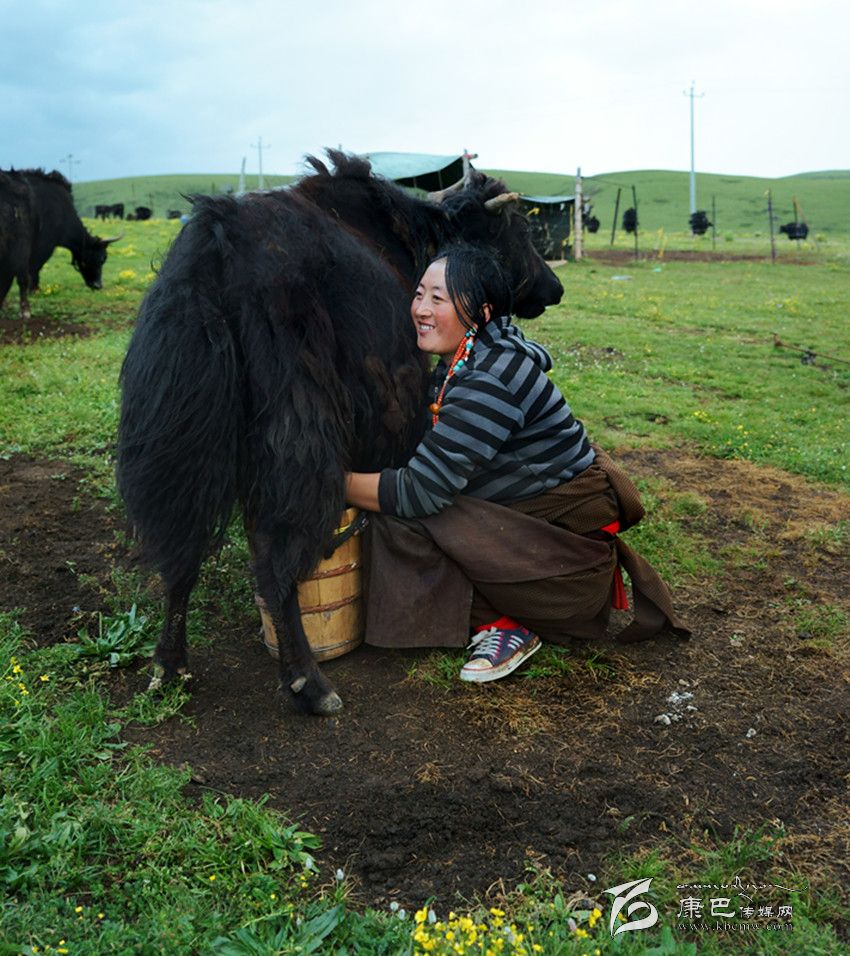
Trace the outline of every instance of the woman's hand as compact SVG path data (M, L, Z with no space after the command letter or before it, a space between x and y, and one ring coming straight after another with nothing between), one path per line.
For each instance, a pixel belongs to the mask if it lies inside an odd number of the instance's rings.
M371 512L380 512L380 508L378 496L378 489L380 473L361 473L351 472L346 474L345 483L345 496L348 504Z

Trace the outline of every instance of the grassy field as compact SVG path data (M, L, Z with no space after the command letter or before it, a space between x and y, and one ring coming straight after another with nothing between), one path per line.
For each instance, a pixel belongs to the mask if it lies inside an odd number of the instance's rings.
M259 802L224 793L193 800L184 793L193 770L163 768L144 750L126 745L124 729L179 719L187 695L177 688L158 701L141 694L119 706L110 697L110 673L150 653L158 622L154 593L142 578L117 573L103 601L100 629L45 649L22 627L15 607L0 608L0 887L0 956L35 953L256 956L290 953L378 954L423 953L605 954L846 953L837 927L850 919L846 898L804 888L793 893L794 934L764 933L728 944L719 936L682 937L666 925L612 939L605 914L584 907L544 870L535 870L496 907L471 901L456 913L409 912L363 908L352 901L345 875L316 871L316 838ZM554 352L556 380L595 439L613 450L679 448L695 454L771 466L811 480L811 487L850 490L850 428L847 414L850 367L826 356L849 360L850 249L843 239L801 250L807 265L792 264L789 249L776 266L764 261L678 262L659 254L641 262L611 265L591 259L560 267L566 297L526 330ZM101 293L87 291L62 250L42 270L43 291L33 299L33 313L84 335L32 336L0 347L0 462L28 456L81 466L80 499L100 498L116 509L112 457L118 402L117 375L138 303L180 224L157 221L124 224L125 239L111 248ZM801 877L776 864L778 834L766 827L693 849L700 866L682 873L661 852L608 861L607 873L651 877L665 872L709 883L760 865L797 887ZM651 512L639 547L670 579L685 580L718 572L704 554L692 520L704 504L682 492L671 507ZM208 599L244 601L246 584L220 566L199 590L200 616ZM772 332L788 343L816 351L813 364L801 364L799 353L774 347ZM838 610L831 640L847 651L847 621ZM680 231L664 248L705 248ZM653 899L659 910L676 911L672 888ZM78 202L110 201L117 194L88 194L78 185ZM846 547L846 530L823 528L835 547ZM740 236L741 249L764 251L758 236ZM136 180L139 203L153 184ZM590 250L608 245L596 236Z
M827 240L850 234L850 171L828 171L774 179L698 173L696 179L698 208L711 211L712 196L716 199L718 238L731 252L743 238L769 235L766 191L772 190L776 226L794 219L793 201L796 197L811 228L811 236ZM585 189L602 224L600 232L609 238L618 187L623 187L618 219L632 203L631 186L636 187L641 231L648 236L661 230L680 234L688 231L689 201L689 173L646 169L585 176ZM198 193L215 193L237 188L238 175L213 174L140 177L75 183L75 200L82 215L93 215L95 204L124 202L128 211L137 205L150 206L158 216L164 217L168 209L187 210L189 205L183 196ZM575 177L558 174L504 170L486 171L505 180L512 189L531 195L574 194ZM293 177L265 176L267 186L286 185ZM248 189L256 187L256 175L247 178ZM781 235L782 245L794 245Z

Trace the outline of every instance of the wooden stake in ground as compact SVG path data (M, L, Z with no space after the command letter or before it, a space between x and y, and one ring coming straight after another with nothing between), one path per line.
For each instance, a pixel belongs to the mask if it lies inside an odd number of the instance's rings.
M716 196L712 195L712 250L716 252Z
M776 259L776 251L774 229L774 221L772 203L772 194L770 189L767 190L768 204L768 210L771 250L771 254L772 262L775 263Z
M621 188L618 187L613 220L611 238L610 243L613 247L617 225L619 208L621 193Z
M580 261L582 257L582 228L583 230L582 185L581 169L580 166L577 170L574 205L575 236L574 247L574 261Z
M634 186L632 186L633 202L633 206L635 213L635 228L634 235L635 257L635 261L639 260L639 226L638 205L636 195L636 190Z

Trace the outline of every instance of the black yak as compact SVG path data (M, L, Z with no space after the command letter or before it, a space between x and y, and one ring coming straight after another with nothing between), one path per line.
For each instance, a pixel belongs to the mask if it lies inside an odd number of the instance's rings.
M705 211L696 211L689 216L689 224L693 235L700 236L704 235L713 224L708 218Z
M454 238L492 245L512 277L517 315L530 319L561 298L562 285L530 245L528 225L504 184L471 170L466 180L429 201L410 196L392 183L372 175L367 161L330 150L333 173L319 159L308 159L314 172L287 190L194 199L192 216L176 239L142 305L121 375L123 393L117 460L118 486L144 551L161 571L166 590L166 621L155 655L154 685L187 673L185 621L188 600L205 555L221 541L235 505L240 504L250 543L256 582L280 638L280 682L301 710L324 715L338 711L342 702L315 663L301 624L296 585L326 552L344 505L344 473L348 470L371 471L405 462L423 432L427 366L416 345L408 309L416 282L433 252Z
M787 235L790 240L804 240L808 237L809 228L807 224L803 222L789 222L779 227L779 232Z
M626 233L636 233L638 228L639 223L636 208L630 207L624 211L622 219L622 227Z
M72 263L91 289L101 289L102 268L107 256L107 247L116 238L102 239L88 233L75 211L71 195L71 185L60 172L46 173L42 170L14 170L3 172L0 181L0 306L14 278L18 279L21 316L25 321L31 317L27 293L38 288L40 271L58 245L66 248L72 253ZM21 257L26 256L26 270L21 270Z

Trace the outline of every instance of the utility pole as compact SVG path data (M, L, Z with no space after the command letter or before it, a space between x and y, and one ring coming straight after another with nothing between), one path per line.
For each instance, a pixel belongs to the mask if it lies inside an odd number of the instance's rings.
M694 89L695 84L693 80L690 91L683 91L683 95L689 96L690 100L690 208L690 214L692 215L697 211L696 202L695 172L694 145L694 100L695 96ZM697 98L701 98L706 94L702 93Z
M258 188L263 190L264 184L262 160L263 149L269 149L272 147L268 144L263 144L261 135L260 137L259 135L257 144L251 144L252 148L256 148L258 151L259 173L258 180Z
M60 161L68 164L69 174L69 182L73 183L73 167L80 164L80 160L75 159L71 152Z
M776 250L774 230L774 219L772 201L772 192L768 188L767 193L768 210L771 250L771 255L772 263L776 263Z
M246 190L245 173L246 157L242 157L242 161L237 192L237 196L240 196L244 194Z
M575 238L574 247L574 261L580 261L582 257L582 249L583 209L581 168L579 167L577 170L574 205Z

